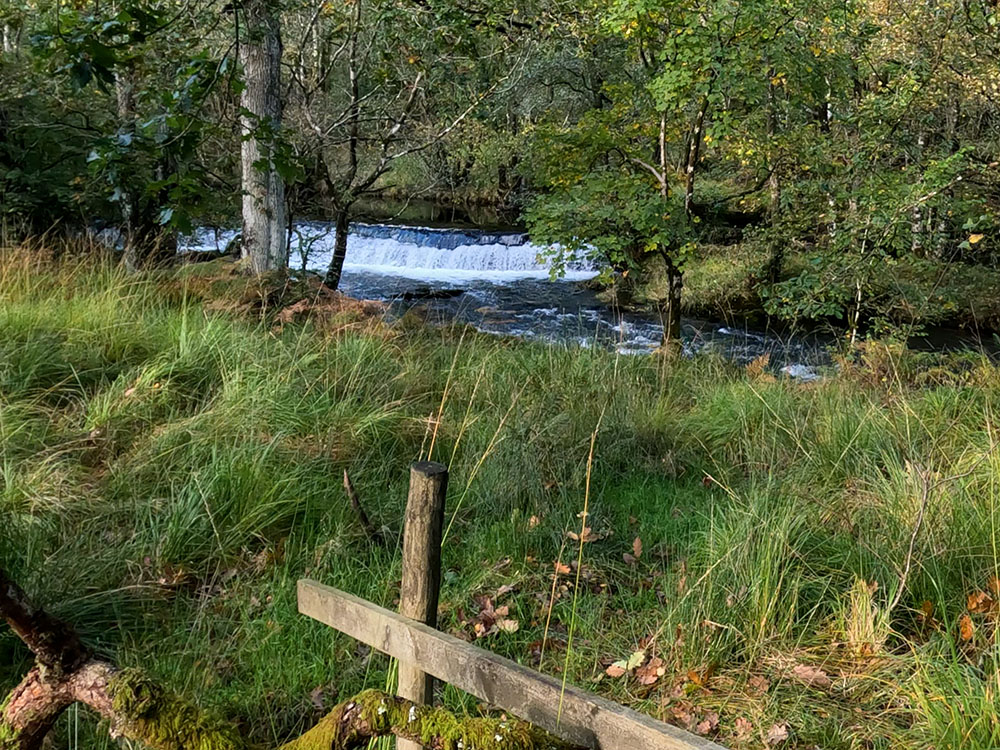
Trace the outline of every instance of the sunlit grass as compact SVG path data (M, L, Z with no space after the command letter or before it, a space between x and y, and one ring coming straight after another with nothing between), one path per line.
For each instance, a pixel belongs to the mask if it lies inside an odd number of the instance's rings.
M989 747L997 737L994 615L974 612L975 638L963 641L957 628L971 592L988 591L997 571L998 456L994 419L1000 377L984 358L934 359L869 349L866 362L818 384L802 385L743 370L708 356L694 360L620 357L608 352L511 342L465 331L352 319L281 326L265 315L248 319L207 311L204 286L164 275L130 278L111 265L47 261L8 250L0 259L0 561L38 598L123 664L138 665L236 720L265 745L295 734L340 696L385 683L388 661L296 613L294 582L307 575L392 608L399 587L398 545L372 547L343 496L342 471L347 468L371 517L398 539L410 461L432 454L452 469L441 627L468 632L479 595L500 596L520 628L478 642L528 664L548 629L541 669L678 723L719 713L712 735L731 747L760 747L772 725L787 724L792 741L804 747ZM643 642L665 663L666 674L652 687L603 675L609 662L628 658ZM27 655L10 634L0 634L0 682L6 688L26 667ZM80 718L80 747L112 747L97 723ZM791 677L803 665L824 671L832 684L815 688ZM587 524L601 539L577 546L565 533L579 530L586 496ZM449 689L446 699L471 711L476 707ZM643 551L637 563L627 560L637 536ZM552 578L559 557L572 572Z

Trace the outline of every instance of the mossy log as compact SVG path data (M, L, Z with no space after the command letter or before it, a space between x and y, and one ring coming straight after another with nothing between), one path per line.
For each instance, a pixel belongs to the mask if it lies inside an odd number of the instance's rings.
M106 661L91 656L70 628L31 606L23 592L0 571L0 612L36 656L37 664L0 704L0 750L37 750L61 713L76 701L88 705L109 723L111 735L142 743L153 750L256 750L231 723L218 719L134 669L123 670ZM367 747L371 738L392 735L413 741L433 750L581 750L524 721L510 719L461 718L444 709L419 705L378 691L366 691L337 706L305 734L281 746L278 750L350 750Z

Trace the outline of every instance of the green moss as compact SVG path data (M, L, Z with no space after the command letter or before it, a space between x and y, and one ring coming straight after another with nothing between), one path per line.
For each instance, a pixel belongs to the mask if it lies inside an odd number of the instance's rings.
M340 721L343 711L343 704L322 719L311 729L297 738L281 746L280 750L330 750L337 747L336 743L340 725Z
M2 718L6 713L12 694L8 694L0 703L0 750L15 750L20 732Z
M246 744L231 725L209 716L203 711L154 683L137 670L125 670L115 675L108 687L114 709L128 725L121 729L134 739L138 739L155 750L245 750Z
M425 745L439 747L443 750L552 750L570 747L557 738L523 721L485 718L460 718L442 708L414 705L410 702L375 690L362 692L346 705L357 704L360 708L360 715L376 735L401 733L409 737L417 738Z
M19 731L11 727L6 721L0 721L0 750L16 750L18 742Z

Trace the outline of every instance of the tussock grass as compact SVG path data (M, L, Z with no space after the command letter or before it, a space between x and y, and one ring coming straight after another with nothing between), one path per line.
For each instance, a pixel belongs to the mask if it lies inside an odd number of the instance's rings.
M409 462L429 454L452 469L441 627L468 633L479 595L499 596L521 629L488 637L479 643L529 664L548 623L543 669L680 724L717 711L716 738L733 747L760 747L773 724L788 724L790 747L991 747L997 745L997 644L993 611L970 613L976 633L966 640L958 627L970 593L988 591L1000 568L997 545L1000 458L994 417L1000 382L995 366L977 356L946 359L872 347L835 377L808 386L780 380L706 356L691 361L617 357L611 353L507 341L456 330L352 316L281 325L266 311L250 319L210 311L206 280L187 274L128 277L110 264L49 259L10 249L0 254L0 560L38 598L125 665L137 665L242 723L254 738L271 743L299 732L340 695L385 683L388 661L295 613L294 581L307 575L392 607L399 584L398 548L373 548L350 511L340 480L347 468L371 516L393 536L400 531ZM641 642L663 660L668 672L652 687L604 676L605 666L635 651ZM587 523L601 539L583 544L582 567L565 532L580 531L591 439L602 413L593 455ZM8 634L0 634L0 689L11 685L26 667L27 654ZM111 747L99 728L83 721L78 746ZM823 670L830 686L804 685L793 673L800 666ZM559 552L572 573L551 579ZM445 699L474 711L470 701L448 689ZM637 564L626 560L638 536L643 550ZM572 627L572 650L559 648Z

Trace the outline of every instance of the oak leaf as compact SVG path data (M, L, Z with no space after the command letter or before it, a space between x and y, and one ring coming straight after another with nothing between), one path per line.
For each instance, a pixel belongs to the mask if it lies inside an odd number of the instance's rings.
M636 670L636 677L639 683L646 686L655 684L659 679L665 675L666 671L663 660L658 657L654 657L645 664Z
M625 667L625 662L619 660L606 668L605 674L612 678L619 678L625 675L627 671Z
M787 724L783 723L776 723L769 728L766 738L767 744L773 746L780 744L788 739L789 733Z
M702 721L698 722L695 728L696 733L703 735L706 735L716 730L719 723L719 715L715 712L711 712L706 714Z
M752 732L753 726L750 721L743 717L737 717L735 721L735 738L738 740L744 740L749 738Z

